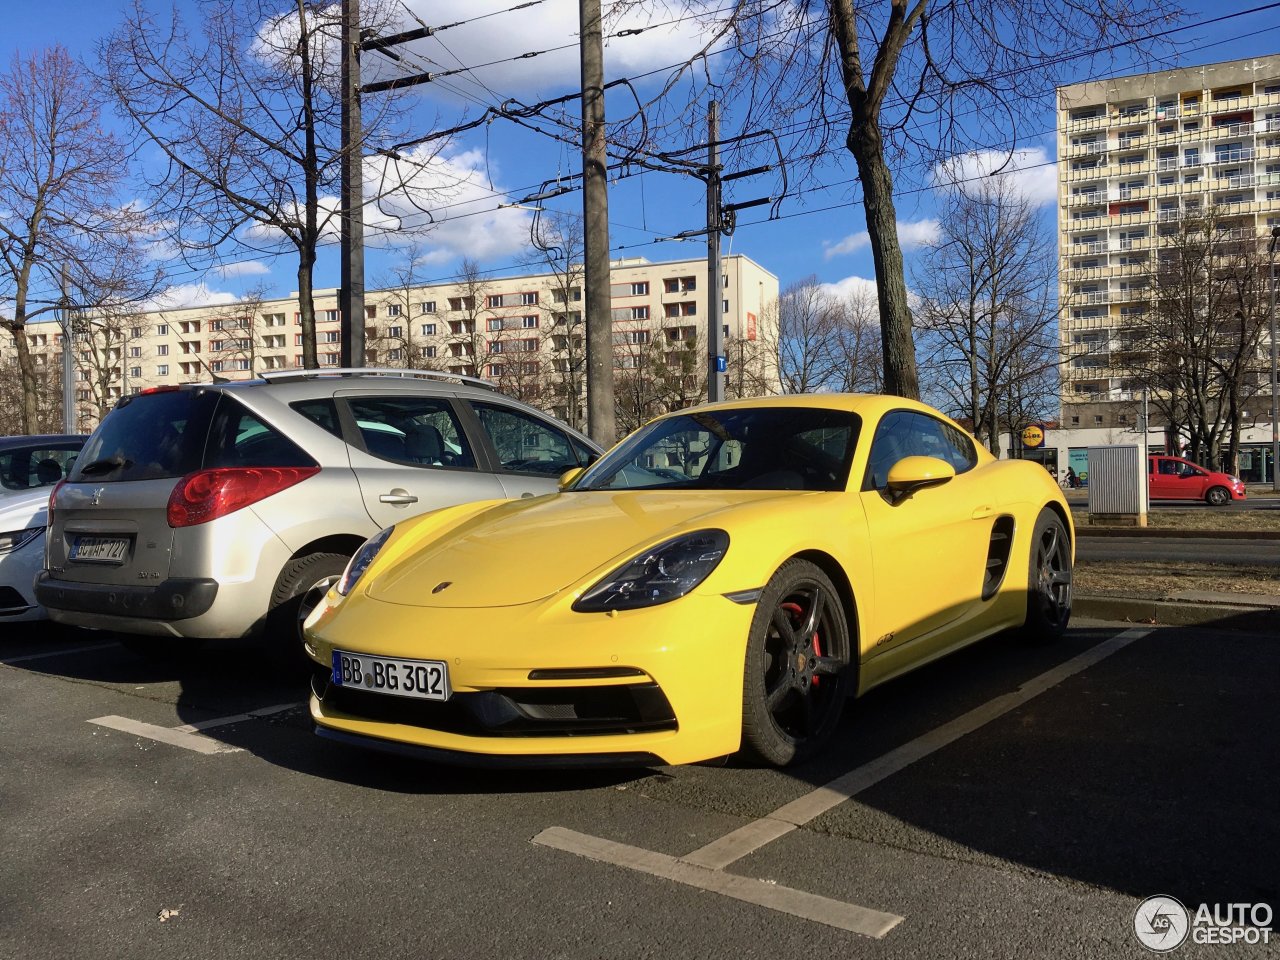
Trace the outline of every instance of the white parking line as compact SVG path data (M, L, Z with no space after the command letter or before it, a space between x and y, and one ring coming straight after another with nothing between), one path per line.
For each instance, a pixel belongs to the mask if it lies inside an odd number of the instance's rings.
M592 860L614 864L792 915L874 938L881 938L902 921L902 917L834 900L771 882L739 876L691 864L671 856L579 833L560 827L550 827L533 838L534 843L577 854Z
M235 747L201 735L155 725L123 717L111 715L88 720L88 722L138 736L150 739L204 754L213 754L239 752L242 748Z
M779 808L765 817L750 823L682 858L687 862L720 870L735 861L816 818L844 801L1029 701L1040 694L1152 632L1148 629L1135 628L1125 631L1046 672L1033 678L1014 691L996 698Z
M998 697L780 807L767 816L751 822L682 857L676 858L555 827L547 828L532 841L592 859L615 864L872 937L883 937L903 918L788 888L721 872L729 865L818 817L848 799L1022 705L1051 688L1153 632L1149 629L1137 628L1124 631L1023 684L1018 689Z
M272 715L302 706L298 701L256 709L245 713L206 720L174 727L164 727L113 715L93 719L88 722L205 754L242 752L242 748L232 746L202 735L200 731Z
M65 656L120 646L116 643L102 643L68 648L59 650L19 656L0 660L0 664L8 665L40 659Z

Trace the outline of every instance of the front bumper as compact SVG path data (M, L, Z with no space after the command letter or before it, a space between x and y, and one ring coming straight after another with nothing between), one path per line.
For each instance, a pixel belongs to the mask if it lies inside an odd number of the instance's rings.
M359 594L330 607L332 592L307 623L308 653L317 664L310 707L319 734L384 749L421 748L416 754L465 764L557 766L688 763L734 753L740 745L745 646L755 607L715 595L692 595L662 606L613 614L576 614L562 600L484 609L422 608L383 603ZM453 697L443 704L336 687L328 680L333 648L379 656L447 661Z

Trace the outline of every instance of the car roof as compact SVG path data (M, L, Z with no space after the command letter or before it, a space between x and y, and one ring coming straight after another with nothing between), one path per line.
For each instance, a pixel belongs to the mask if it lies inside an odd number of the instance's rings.
M37 448L45 446L66 444L79 441L82 445L89 435L24 435L0 437L0 451L28 447Z
M947 418L945 414L924 403L895 395L842 393L805 393L741 399L703 404L673 412L664 416L672 416L689 413L717 410L775 407L794 407L821 408L853 412L865 418L872 418L891 411L905 409Z

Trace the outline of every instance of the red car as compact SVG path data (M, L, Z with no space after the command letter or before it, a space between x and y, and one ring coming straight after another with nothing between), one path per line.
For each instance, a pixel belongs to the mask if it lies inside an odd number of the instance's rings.
M1169 456L1150 456L1149 461L1149 496L1151 500L1168 500L1172 499L1205 500L1209 505L1220 506L1234 500L1243 500L1247 497L1244 483L1238 478L1225 473L1212 471L1181 458Z

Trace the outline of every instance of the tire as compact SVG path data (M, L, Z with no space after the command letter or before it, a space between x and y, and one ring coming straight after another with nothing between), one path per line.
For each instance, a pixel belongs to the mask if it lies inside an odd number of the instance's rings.
M281 666L303 668L310 663L303 650L302 622L323 596L328 589L342 574L349 560L346 555L331 553L315 553L290 561L283 569L276 583L271 599L271 607L266 617L264 638L268 649Z
M1225 487L1219 486L1213 486L1205 493L1205 501L1212 506L1223 506L1229 503L1231 499L1230 493Z
M1026 615L1022 632L1025 638L1034 642L1050 642L1061 638L1065 633L1069 622L1071 609L1072 575L1071 545L1065 525L1055 512L1045 507L1041 512L1033 529L1030 549Z
M139 656L152 661L173 663L186 661L194 658L207 642L201 638L164 637L137 635L123 635L118 638L120 644L126 649Z
M779 768L808 758L819 752L834 735L850 685L850 632L843 603L831 580L818 566L798 558L784 562L765 587L753 618L746 649L743 696L742 753L749 759Z

